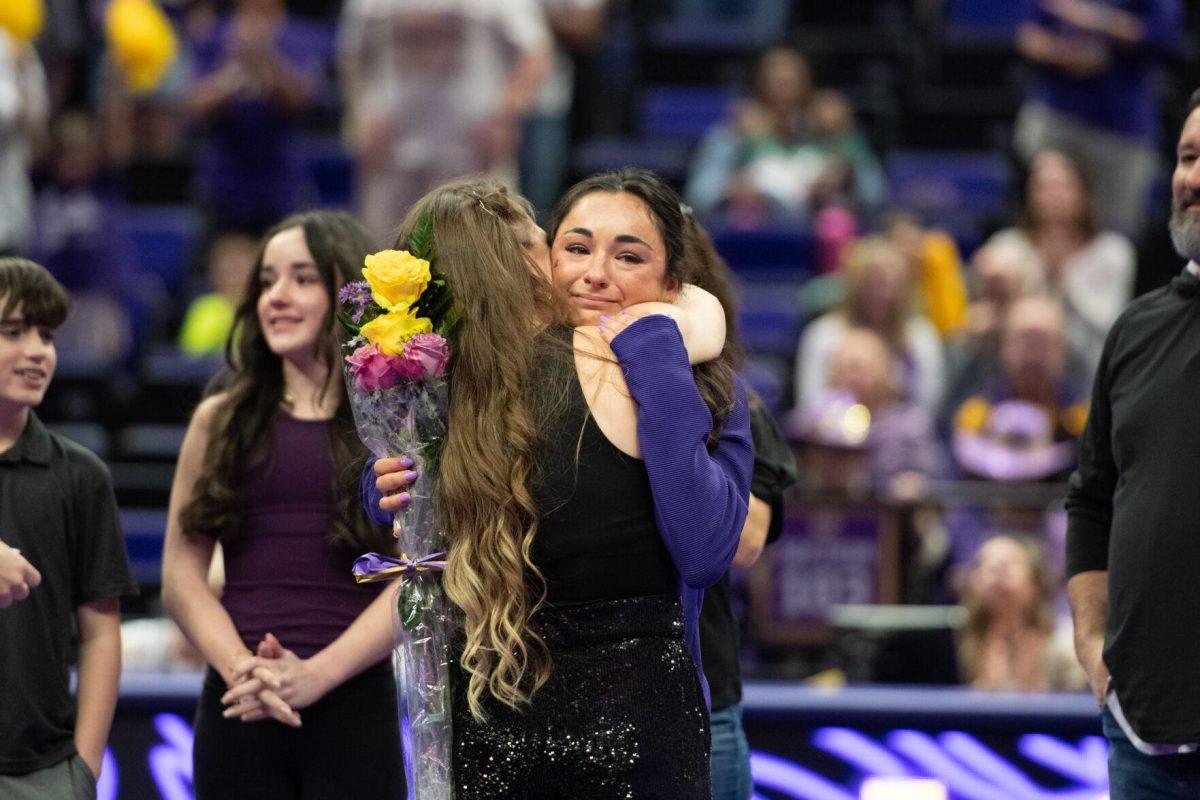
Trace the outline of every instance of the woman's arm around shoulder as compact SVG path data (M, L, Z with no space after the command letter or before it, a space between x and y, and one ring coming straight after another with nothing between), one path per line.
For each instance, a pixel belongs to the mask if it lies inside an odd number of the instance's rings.
M622 314L633 320L651 314L661 314L671 317L677 323L691 365L714 360L719 357L724 347L727 333L725 312L718 299L708 291L690 284L685 284L672 303L650 302L635 304L623 310Z
M659 528L686 585L701 589L719 580L732 562L746 514L754 454L745 392L735 379L735 404L724 420L718 445L710 451L707 442L713 426L713 417L697 388L678 329L672 320L654 314L605 333L621 364L630 393L638 405L637 434L651 484Z

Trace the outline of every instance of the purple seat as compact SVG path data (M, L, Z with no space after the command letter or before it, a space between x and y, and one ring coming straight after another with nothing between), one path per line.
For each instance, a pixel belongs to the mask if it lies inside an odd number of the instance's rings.
M721 87L658 86L645 89L642 94L639 110L639 127L642 136L647 139L672 139L693 142L701 138L709 129L722 120L730 104L737 96L737 92Z
M178 206L134 207L127 216L129 231L141 270L159 279L167 292L173 295L179 290L201 227L199 215L190 207Z
M800 280L810 272L813 261L813 238L811 233L803 230L788 228L771 228L756 230L742 230L734 228L714 228L711 232L716 248L734 272L741 274L775 273L777 277L784 272L788 280Z
M1005 155L988 152L908 152L893 152L886 160L886 169L895 204L920 212L953 209L965 210L979 214L996 214L1004 211L1008 200L1011 181L1011 167Z

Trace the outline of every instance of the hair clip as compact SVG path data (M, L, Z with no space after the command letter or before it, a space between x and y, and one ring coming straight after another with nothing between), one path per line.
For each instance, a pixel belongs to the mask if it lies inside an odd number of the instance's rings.
M485 203L482 197L478 197L477 201L482 210L498 220L499 220L499 215Z

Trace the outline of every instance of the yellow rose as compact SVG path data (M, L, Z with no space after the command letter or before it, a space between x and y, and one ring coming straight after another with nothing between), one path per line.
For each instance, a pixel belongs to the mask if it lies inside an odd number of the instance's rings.
M370 343L375 345L382 351L390 355L401 355L404 350L404 345L413 335L432 332L432 323L428 318L417 317L415 311L405 306L393 310L376 318L362 327L360 332Z
M370 284L374 301L384 308L407 307L416 302L430 281L430 263L426 260L417 258L406 251L384 250L366 257L362 274Z

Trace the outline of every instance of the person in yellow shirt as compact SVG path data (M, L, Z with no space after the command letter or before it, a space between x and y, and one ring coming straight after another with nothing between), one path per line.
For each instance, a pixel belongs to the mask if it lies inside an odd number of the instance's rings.
M181 327L178 344L181 353L196 357L221 354L233 324L237 302L249 272L253 268L258 246L255 239L243 233L231 232L222 235L214 241L209 254L208 273L212 291L196 297L188 307Z
M925 315L934 326L943 340L951 339L966 326L968 300L959 250L953 238L943 231L922 228L913 216L898 212L888 218L885 225L885 235L909 260L918 284L918 293Z

